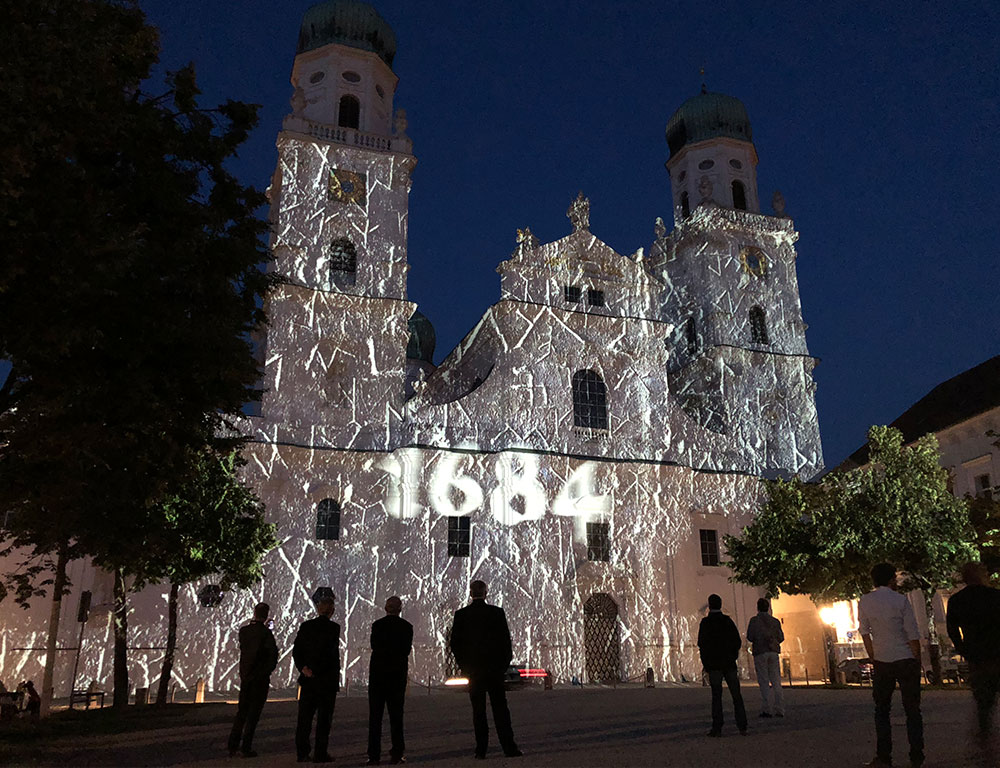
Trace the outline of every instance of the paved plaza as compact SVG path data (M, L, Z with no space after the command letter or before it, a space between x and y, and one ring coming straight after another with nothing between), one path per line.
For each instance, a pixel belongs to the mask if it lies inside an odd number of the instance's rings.
M519 766L653 766L858 766L874 754L871 689L794 689L786 692L787 715L784 719L760 720L756 686L745 687L751 730L745 739L736 731L727 694L724 739L708 739L710 690L694 685L646 688L561 688L551 691L534 688L509 693L515 731L525 757L506 760L493 739L487 764ZM269 701L257 732L255 760L229 759L224 746L235 707L231 704L175 705L168 714L153 711L136 721L141 730L109 735L70 735L43 741L6 738L0 731L0 763L20 765L183 766L279 766L295 764L293 744L295 701ZM441 691L428 694L417 689L406 699L407 764L433 766L480 766L474 759L470 707L462 692ZM966 690L928 690L923 696L928 768L975 765L971 734L971 694ZM362 766L366 761L367 701L362 693L338 697L331 741L336 766ZM894 737L898 765L906 765L906 739L898 693L894 703ZM110 713L87 713L102 718Z

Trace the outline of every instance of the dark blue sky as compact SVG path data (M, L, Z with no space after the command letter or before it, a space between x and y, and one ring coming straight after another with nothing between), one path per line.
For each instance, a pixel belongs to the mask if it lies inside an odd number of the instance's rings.
M1000 352L1000 193L1000 53L1000 12L995 2L830 3L492 2L375 0L375 5L398 36L396 106L406 108L418 163L410 199L409 295L437 327L439 361L500 296L496 265L513 250L515 228L530 226L544 243L569 233L566 206L581 188L591 200L591 231L623 254L650 243L656 215L672 221L663 127L677 106L698 91L703 64L709 89L735 95L747 105L758 153L761 201L780 188L800 234L798 276L810 351L819 358L817 399L827 464L835 465L863 442L868 425L891 421L934 385ZM263 104L261 125L244 148L237 169L244 181L266 186L276 158L274 141L291 94L289 77L301 15L311 1L146 0L141 4L162 32L162 65L172 69L194 60L207 103L230 97Z

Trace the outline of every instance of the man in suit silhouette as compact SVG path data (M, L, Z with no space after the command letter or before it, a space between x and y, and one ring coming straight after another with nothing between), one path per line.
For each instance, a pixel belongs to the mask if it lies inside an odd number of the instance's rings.
M339 644L340 640L340 625L330 620L334 610L334 599L332 595L320 598L316 604L318 616L303 623L299 629L293 645L293 660L300 673L299 682L300 688L297 723L295 739L298 762L306 762L309 758L312 723L316 717L316 736L314 762L331 762L332 758L328 752L329 735L336 697L339 688L340 666Z
M278 653L274 637L267 624L269 609L268 603L259 603L255 607L252 621L239 630L240 660L239 664L240 686L238 709L228 742L229 756L235 756L238 750L246 757L256 757L252 747L253 736L268 695L270 676L278 661Z
M403 727L404 698L407 682L408 660L412 647L413 629L411 624L400 617L402 605L399 596L392 596L386 601L385 610L387 615L373 623L371 633L371 655L369 675L369 728L368 765L379 765L381 757L381 743L383 712L388 709L391 737L390 764L405 763L405 749Z
M517 757L522 755L515 741L504 686L504 676L513 656L510 632L503 609L486 603L487 585L477 579L470 584L471 603L455 613L451 635L450 646L456 660L469 682L468 689L473 711L473 720L476 742L475 755L476 759L485 759L489 734L486 713L486 696L489 695L497 735L504 753L507 757Z

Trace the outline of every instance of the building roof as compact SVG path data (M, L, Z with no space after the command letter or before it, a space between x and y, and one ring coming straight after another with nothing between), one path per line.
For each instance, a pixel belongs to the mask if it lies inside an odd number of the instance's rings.
M666 125L666 137L671 156L675 155L685 146L709 139L723 137L752 142L752 129L746 109L740 100L728 95L704 91L685 101L672 116Z
M297 55L334 43L374 52L391 68L396 51L395 33L374 7L358 0L327 0L310 7L304 14L298 40Z
M1000 354L938 385L889 425L902 431L904 443L909 443L928 433L936 433L948 427L1000 406ZM838 468L848 469L866 464L868 460L868 447L867 443L847 458Z

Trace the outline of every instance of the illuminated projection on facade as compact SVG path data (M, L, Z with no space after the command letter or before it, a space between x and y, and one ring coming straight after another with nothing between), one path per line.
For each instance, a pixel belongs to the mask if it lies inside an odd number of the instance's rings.
M501 295L456 348L435 366L433 329L406 294L408 202L415 160L402 111L393 109L395 40L389 26L367 5L332 0L307 11L294 64L292 108L277 139L278 161L269 189L276 269L289 279L270 296L263 358L266 392L259 416L248 417L247 480L258 488L282 541L267 558L265 582L251 591L226 593L217 607L197 597L211 580L184 588L175 676L187 688L202 676L214 690L238 685L236 632L258 599L270 602L282 655L273 685L294 686L290 643L317 590L333 590L344 637L345 678L365 680L370 626L389 594L399 594L416 634L411 676L422 682L443 680L453 668L445 649L452 612L465 602L470 579L483 578L511 620L516 661L550 669L559 681L625 679L652 669L658 679L700 678L694 635L709 592L719 592L739 625L745 625L760 592L730 584L719 549L724 534L738 533L761 503L761 476L813 474L823 467L811 369L796 282L796 231L776 197L774 216L760 213L751 127L742 103L722 94L699 93L676 110L667 127L674 230L657 219L632 255L618 254L589 230L589 201L582 193L569 203L567 236L545 245L512 221L514 251L500 266ZM135 597L131 645L132 675L138 686L155 681L165 632L165 589L152 587ZM82 679L110 680L110 623L98 613L82 661ZM4 641L4 674L22 674L38 661ZM78 572L73 583L110 603L103 575ZM40 612L37 630L23 645L40 644L45 614Z

